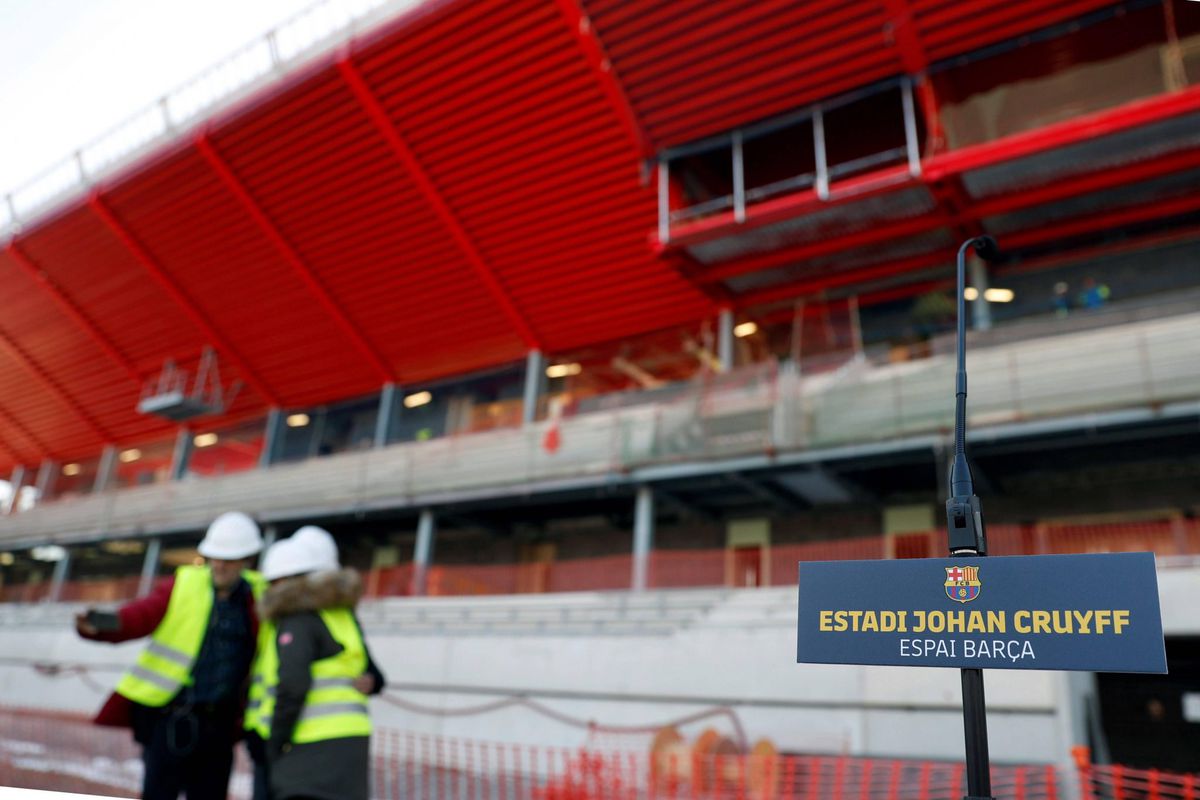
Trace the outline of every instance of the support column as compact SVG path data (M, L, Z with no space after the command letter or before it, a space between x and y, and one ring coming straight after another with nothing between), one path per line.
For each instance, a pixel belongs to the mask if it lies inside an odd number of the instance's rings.
M913 94L913 81L912 77L906 77L902 84L902 100L905 128L906 150L909 172L914 177L919 177L921 173L921 167L919 143L917 129L915 104Z
M93 488L93 493L97 493L105 491L108 487L112 478L117 456L117 449L115 445L108 444L104 447L99 464Z
M530 350L527 357L527 361L523 402L523 424L529 424L536 420L538 401L544 389L545 377L545 359L540 350Z
M61 597L63 587L69 575L70 563L70 552L64 548L63 551L63 558L56 562L52 573L50 590L46 601L52 603L58 602Z
M40 464L36 480L37 497L37 501L40 502L53 490L58 466L54 461L47 459Z
M399 393L395 384L390 382L383 385L380 396L380 402L374 436L373 447L378 448L387 446L393 426L393 420L399 412L397 401Z
M658 235L660 243L664 245L668 243L670 238L670 212L669 161L661 160L658 164Z
M4 515L10 514L16 508L20 490L24 482L25 476L25 466L18 465L13 470L10 476L9 480L11 488L11 493L7 501L4 503L2 511Z
M260 552L257 561L258 567L261 568L263 558L266 552L276 541L278 537L278 533L277 526L273 525L265 525L262 530L263 538L263 548Z
M640 486L637 491L635 505L633 553L632 587L633 591L643 591L648 587L649 571L649 561L654 541L654 499L652 489L647 486Z
M734 366L734 315L732 309L724 308L719 311L718 322L718 356L721 372L729 372Z
M976 256L970 256L968 263L972 285L978 290L978 297L973 301L972 316L972 326L974 330L985 331L991 329L992 325L989 302L984 296L989 287L987 270L985 262Z
M733 187L734 215L736 223L745 223L746 215L746 202L743 145L743 135L741 130L735 130L732 135L732 165Z
M171 472L171 480L182 480L186 474L193 445L191 430L181 427L177 433L172 459Z
M418 522L417 535L414 549L411 594L415 596L425 595L427 588L427 575L429 567L432 561L436 532L434 515L432 509L423 509L420 514Z
M819 200L827 200L829 196L829 175L827 161L823 109L818 105L814 110L813 123L813 132L815 163L815 188Z
M138 597L144 597L150 593L159 566L161 550L161 540L156 537L148 541L138 587Z
M282 438L285 421L280 407L272 407L268 414L265 428L263 448L260 455L259 467L264 468L270 466L275 460L279 444Z

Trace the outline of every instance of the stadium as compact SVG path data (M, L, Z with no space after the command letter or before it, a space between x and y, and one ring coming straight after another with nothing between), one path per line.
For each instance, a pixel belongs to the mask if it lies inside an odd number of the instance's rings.
M1200 6L1191 0L958 1L326 0L279 26L26 184L3 193L0 216L0 620L0 785L134 796L141 766L129 737L86 724L140 647L99 648L75 637L72 616L147 595L158 580L193 562L210 521L231 509L253 516L270 542L311 524L327 529L366 587L358 613L389 688L374 701L373 796L497 800L669 797L937 798L962 796L962 699L950 670L796 665L797 563L943 556L954 393L955 251L966 238L994 235L1000 257L969 260L970 453L993 556L1151 551L1156 555L1168 675L988 670L988 720L996 797L1196 797L1200 760ZM243 755L232 796L250 796Z

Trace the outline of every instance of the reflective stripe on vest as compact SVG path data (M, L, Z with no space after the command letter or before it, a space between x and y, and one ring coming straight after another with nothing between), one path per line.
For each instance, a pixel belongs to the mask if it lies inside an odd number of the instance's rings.
M311 668L313 683L306 697L304 706L292 736L293 743L300 744L326 740L370 735L371 727L367 706L367 697L353 686L354 679L363 674L367 665L365 649L361 633L351 611L345 608L320 610L320 616L333 638L344 649L336 655L313 662Z
M118 683L115 691L130 700L149 707L162 707L171 701L183 687L193 683L191 671L203 643L212 612L214 592L210 568L204 566L184 566L177 569L166 613L152 634L150 643L140 655L134 667ZM250 586L257 602L266 584L258 572L243 571L242 576Z

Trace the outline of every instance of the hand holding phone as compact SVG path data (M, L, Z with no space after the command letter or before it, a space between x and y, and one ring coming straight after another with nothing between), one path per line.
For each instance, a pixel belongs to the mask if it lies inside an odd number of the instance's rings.
M82 634L90 636L105 632L115 632L120 630L120 619L118 613L94 609L90 609L85 613L76 616L76 628Z

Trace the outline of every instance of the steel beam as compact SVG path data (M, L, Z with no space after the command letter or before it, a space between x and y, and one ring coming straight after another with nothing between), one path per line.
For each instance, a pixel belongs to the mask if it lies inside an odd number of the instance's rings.
M96 193L91 196L88 203L93 211L147 273L185 313L207 338L215 349L233 362L247 382L269 405L281 405L280 400L248 363L161 265L135 237Z
M37 493L38 501L41 502L53 490L58 471L58 466L57 462L48 459L41 462L37 473L35 486Z
M153 538L148 543L144 558L142 570L140 577L137 597L144 597L150 593L159 565L161 550L161 539Z
M644 485L637 488L635 503L631 588L635 591L643 591L648 588L650 561L653 549L655 516L653 489Z
M11 514L16 507L19 499L19 493L24 484L25 472L25 467L19 463L13 470L9 477L10 491L10 495L0 508L0 514L6 515Z
M554 0L557 5L582 52L601 92L618 118L637 155L644 157L651 155L653 148L637 116L621 81L605 51L603 44L589 17L585 13L578 0Z
M9 241L6 251L15 264L29 277L42 288L67 316L118 366L140 387L142 382L142 378L135 366L79 307L67 295L44 270L38 268L26 254L18 248L16 239Z
M258 201L254 199L228 163L219 153L205 134L196 137L196 147L227 189L234 195L254 222L304 284L310 294L341 329L348 340L365 358L384 383L393 383L397 380L394 370L333 298L330 292L313 269L286 238Z
M527 356L523 400L522 420L523 424L530 424L536 420L539 399L543 392L545 381L546 360L543 353L536 349L529 351Z
M71 558L69 549L63 548L63 557L56 562L52 573L50 589L47 601L51 603L55 603L59 601L61 597L63 587L69 577Z
M7 333L0 331L0 349L32 376L51 394L70 410L99 438L106 443L112 441L113 437L73 398L63 388L47 371L33 360Z
M110 444L105 446L102 452L97 472L92 489L93 494L105 491L108 487L112 478L118 454L115 445Z
M729 372L734 366L734 314L732 308L722 308L718 315L718 356L722 372Z
M404 167L410 179L447 230L528 349L543 350L539 339L505 288L494 270L485 260L473 240L431 179L406 141L349 57L338 61L339 72L360 106Z
M377 413L376 426L373 439L373 446L377 448L386 446L389 442L394 425L394 421L399 411L399 402L400 394L397 390L396 384L392 382L386 382L381 389L379 409Z
M182 427L177 431L171 465L171 479L176 480L182 480L186 475L189 461L193 446L192 433L188 428Z
M282 445L282 440L285 430L285 417L280 407L272 407L269 411L265 423L265 428L263 446L260 454L259 465L262 469L268 467L276 461L278 453ZM314 445L320 439L320 435L313 435Z
M427 589L427 573L432 562L436 532L436 523L433 511L429 509L425 509L420 512L416 539L414 547L412 583L410 593L415 596L425 595Z

